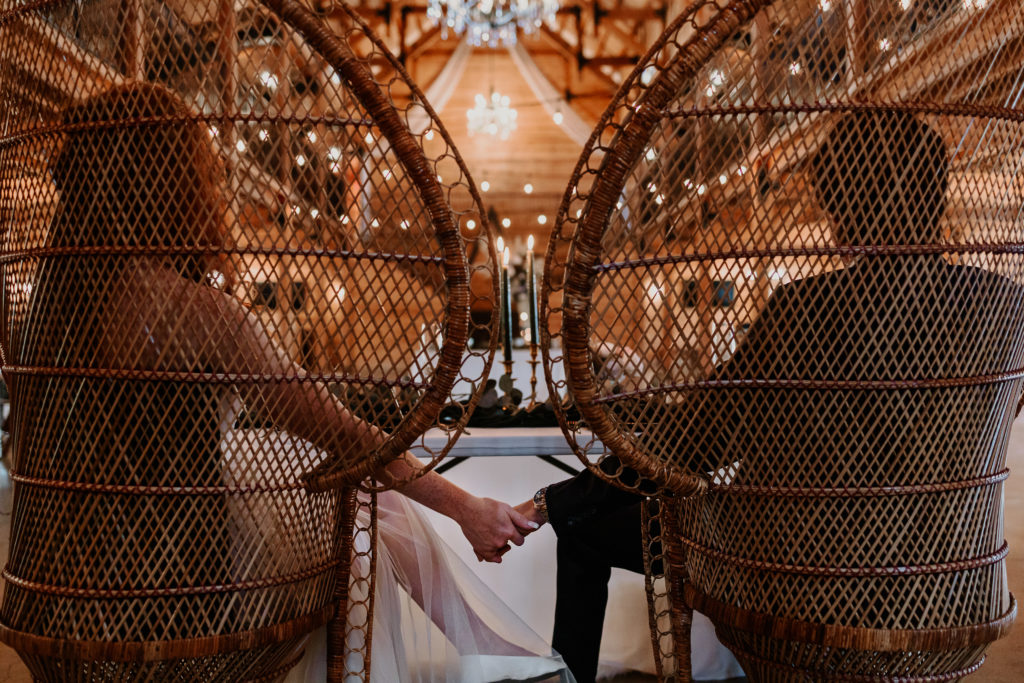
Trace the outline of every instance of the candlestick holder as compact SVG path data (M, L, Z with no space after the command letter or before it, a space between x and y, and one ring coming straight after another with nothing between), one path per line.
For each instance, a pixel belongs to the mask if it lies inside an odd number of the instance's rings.
M536 405L537 389L536 391L537 381L537 368L539 363L538 356L538 347L537 343L531 341L530 346L530 364L531 368L530 387L530 394L528 407L532 408Z

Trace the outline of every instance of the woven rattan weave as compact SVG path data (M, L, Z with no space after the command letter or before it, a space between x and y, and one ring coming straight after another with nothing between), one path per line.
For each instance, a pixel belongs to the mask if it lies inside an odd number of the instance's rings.
M479 337L469 309L492 307L494 292L471 296L470 277L493 283L494 254L475 191L448 136L397 61L347 8L295 2L92 0L0 3L0 191L3 372L12 404L14 505L0 638L17 649L38 681L271 680L296 661L307 633L332 618L329 667L334 681L369 676L373 543L353 544L353 533L374 535L372 496L357 505L354 486L433 427L456 382L484 384L463 372L468 338ZM436 463L459 434L477 397L468 395L464 415L448 416L448 445L434 452ZM493 350L483 346L477 353L486 374ZM470 217L481 227L462 235Z
M563 416L566 434L588 466L625 487L662 486L660 537L648 535L648 552L668 555L668 583L651 576L652 628L664 675L687 677L687 605L707 613L752 680L955 680L978 669L988 643L1004 634L1017 610L1006 586L1002 507L1006 442L1024 377L1024 279L1021 166L1024 70L1024 6L1014 0L821 0L777 1L691 2L625 83L584 151L559 215L547 258L545 314L562 325L545 363L565 363L568 388L594 437Z

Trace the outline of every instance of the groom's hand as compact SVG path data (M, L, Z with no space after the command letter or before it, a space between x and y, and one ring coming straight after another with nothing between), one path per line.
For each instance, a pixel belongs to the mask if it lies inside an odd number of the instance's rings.
M533 530L532 522L507 504L488 498L474 498L465 508L457 521L479 560L500 563L503 554L511 548L509 544L522 545L524 541L524 535L520 529Z

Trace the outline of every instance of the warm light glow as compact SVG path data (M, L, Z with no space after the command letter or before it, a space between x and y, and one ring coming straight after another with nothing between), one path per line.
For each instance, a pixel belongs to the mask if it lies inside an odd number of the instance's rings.
M789 66L789 72L793 75L799 75L802 71L802 66L800 62L792 62Z
M500 45L511 46L517 42L517 33L532 34L544 24L556 30L555 16L559 8L559 0L428 0L426 16L435 24L441 24L442 39L447 38L449 29L457 35L466 35L467 42L473 46L487 46L495 49Z
M269 132L265 129L260 129L258 133L258 140L265 142L270 138Z
M538 216L537 221L540 225L545 225L547 222L547 216L543 214L542 214Z
M219 135L219 128L213 125L211 125L208 130L210 137L213 138Z
M728 181L728 177L725 173L719 176L719 178L720 184L725 185Z
M975 9L985 9L989 4L991 0L964 0L963 2L964 8L968 10Z
M389 180L392 174L391 170L389 169L385 169L381 172L384 180Z
M433 129L428 129L424 136L427 141L433 140L435 134Z
M236 149L239 153L243 153L246 151L247 147L243 140L238 140L236 143Z
M503 253L505 248L504 244L504 240L500 235L497 239L497 250L499 254L499 255Z
M912 0L899 0L899 4L901 9L905 11L909 10L912 4Z
M488 192L490 188L490 183L485 180L481 182L480 187L481 191L486 192Z
M300 154L295 157L295 161L297 165L301 167L305 165L306 163L306 159L304 155Z
M342 156L342 148L335 146L331 146L328 151L328 158L332 161L336 162L341 160Z
M657 74L657 66L651 65L646 67L641 74L640 80L643 85L650 85L653 81Z
M564 117L560 110L556 110L553 116L553 120L556 125L560 125L563 123Z
M223 288L226 283L226 276L221 272L214 270L209 273L208 278L211 284L218 289ZM31 290L31 286L29 283L28 287L29 293Z
M527 246L528 250L533 250L535 242L533 234L529 234L527 242Z
M350 220L350 218L346 215L341 217L341 222L344 226L345 225L349 224Z
M648 148L645 153L645 157L647 161L654 161L656 157L656 151L652 148Z
M316 143L318 139L318 138L317 134L313 131L311 130L307 132L307 138L310 143Z
M510 264L510 251L508 247L505 247L503 250L502 264L506 267Z
M502 219L501 223L504 228L508 228L511 226L511 222L510 218L507 218L507 217Z
M884 52L889 50L891 47L891 40L884 38L880 40L878 45L880 50Z
M320 213L318 209L314 208L310 210L310 214L313 219L317 219L319 217Z
M707 189L706 185L702 184L697 187L697 192L699 196L703 196L706 193Z
M402 220L400 224L401 229L404 230L408 230L410 225L408 220Z
M270 89L275 89L279 83L277 76L268 71L260 71L259 78L263 85Z
M470 136L481 132L504 140L508 139L517 126L517 110L510 107L510 97L492 90L489 99L478 93L474 99L474 107L466 111L467 119L467 128Z
M476 227L476 221L472 219L470 219L466 221L466 226L468 230L474 230Z
M831 0L819 0L819 6L822 12L826 12L830 11L832 7Z
M371 132L366 132L368 133L364 136L364 140L366 144L372 144L374 140L373 136Z
M528 183L524 185L523 190L526 194L530 194L533 192L534 188L532 184Z
M379 220L375 218L371 222L371 227L374 228L379 228L380 225Z

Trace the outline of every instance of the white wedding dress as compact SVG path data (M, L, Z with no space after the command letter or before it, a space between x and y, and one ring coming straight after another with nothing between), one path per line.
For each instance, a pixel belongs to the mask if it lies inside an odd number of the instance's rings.
M371 682L376 683L485 683L493 681L574 681L559 656L475 575L443 542L417 504L394 491L378 494L378 532L372 641ZM303 659L287 676L285 683L323 683L326 678L326 640L323 628L313 634ZM368 538L365 534L356 536L357 551L368 549ZM366 566L353 566L354 577L365 572ZM351 649L358 650L361 642L350 642ZM362 669L357 660L351 668ZM352 639L363 637L355 631ZM366 525L364 518L356 526Z

